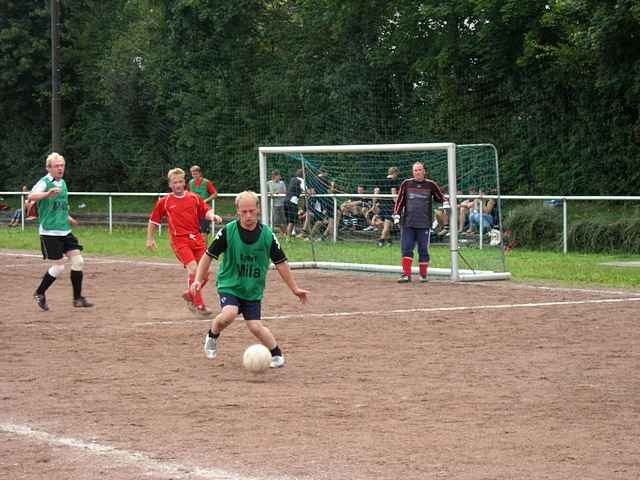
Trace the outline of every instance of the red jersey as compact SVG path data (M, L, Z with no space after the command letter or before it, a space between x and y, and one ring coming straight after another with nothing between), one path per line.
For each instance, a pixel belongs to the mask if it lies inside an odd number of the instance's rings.
M200 219L204 218L206 214L210 209L198 195L186 190L182 196L177 196L172 193L160 198L157 202L150 216L150 222L160 226L163 216L168 217L169 232L171 237L190 235L200 235Z

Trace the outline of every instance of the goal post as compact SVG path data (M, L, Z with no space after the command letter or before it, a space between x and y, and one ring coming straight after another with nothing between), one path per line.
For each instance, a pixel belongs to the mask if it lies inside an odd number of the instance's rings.
M466 196L458 193L460 177L457 162L460 151L466 159L471 149L489 147L492 153L484 155L495 156L495 163L489 158L484 162L491 166L484 169L490 171L484 174L488 179L495 174L495 180L491 180L491 187L496 189L495 195L480 194L481 198L495 197L499 208L499 188L497 164L497 150L490 144L458 145L454 143L409 143L401 144L299 146L263 146L258 148L259 156L261 222L271 226L271 203L274 197L269 194L268 183L271 167L281 165L286 183L291 172L299 168L305 171L304 177L310 181L317 172L323 170L325 164L330 165L339 178L342 185L351 190L357 181L365 176L367 169L380 169L380 165L393 163L396 155L402 156L403 173L399 180L410 177L410 165L416 161L421 161L430 169L433 164L438 176L433 178L441 185L445 184L449 193L448 233L446 237L448 248L448 265L443 268L436 266L430 267L430 275L445 276L454 281L493 280L511 278L508 272L473 267L460 269L459 208L459 200ZM399 262L365 263L335 260L332 255L338 257L337 252L348 249L346 243L337 246L333 254L327 253L331 261L319 261L315 253L328 243L321 244L311 239L312 261L292 262L292 267L383 272L400 272ZM333 203L326 210L333 208L334 213L338 212L338 203L351 196L346 193L330 192L313 197ZM474 165L465 167L469 175L480 175L479 160ZM392 202L393 196L367 193L366 197L373 201L384 198ZM338 216L333 221L333 236L331 243L336 244ZM483 249L483 238L487 232L482 232L482 220L478 246ZM501 241L499 247L502 259L495 264L504 266L504 254ZM386 155L378 166L375 155ZM341 231L339 240L345 240L345 235ZM488 240L484 246L488 250ZM464 243L471 243L465 238Z

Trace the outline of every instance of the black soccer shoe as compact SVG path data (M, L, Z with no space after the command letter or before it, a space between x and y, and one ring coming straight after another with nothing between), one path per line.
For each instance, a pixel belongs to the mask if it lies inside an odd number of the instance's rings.
M86 298L81 296L82 297L75 298L73 301L73 306L77 308L84 308L93 307L94 305L93 303L89 302Z
M46 298L44 294L40 294L36 293L34 295L34 299L39 308L44 311L48 311L49 309L48 305L46 301Z

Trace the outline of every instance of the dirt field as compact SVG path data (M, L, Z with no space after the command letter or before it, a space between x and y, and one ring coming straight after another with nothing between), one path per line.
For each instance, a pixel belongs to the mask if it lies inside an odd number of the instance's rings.
M208 361L201 348L208 321L192 317L179 296L186 278L178 264L86 258L85 293L97 306L91 309L73 309L68 271L48 291L50 312L39 312L31 296L46 267L38 257L0 251L1 295L0 309L0 479L329 479L334 480L391 479L640 479L640 292L541 287L508 282L456 285L445 282L398 285L391 276L304 270L295 272L300 285L313 291L310 304L302 307L272 271L262 312L285 352L285 368L254 376L241 368L242 351L253 341L240 318L221 335L218 359ZM217 310L214 286L207 286L206 299Z

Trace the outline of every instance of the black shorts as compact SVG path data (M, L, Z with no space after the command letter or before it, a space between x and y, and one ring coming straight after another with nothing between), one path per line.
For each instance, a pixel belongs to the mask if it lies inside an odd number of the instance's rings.
M71 233L70 233L65 236L58 236L42 235L40 236L43 259L56 260L62 259L64 254L70 251L77 250L83 250L83 247L79 243L77 238Z
M285 212L288 223L296 224L298 221L298 205L292 203L287 201L285 204Z
M394 207L394 203L381 202L379 210L379 217L383 220L392 220L392 218Z
M205 218L201 218L199 224L200 222L200 231L201 233L205 233L207 234L211 232L211 222Z
M221 308L230 305L238 307L238 314L242 314L245 320L261 320L261 301L252 301L241 299L232 295L220 292L219 295Z

